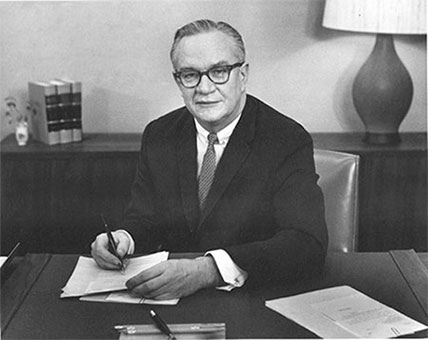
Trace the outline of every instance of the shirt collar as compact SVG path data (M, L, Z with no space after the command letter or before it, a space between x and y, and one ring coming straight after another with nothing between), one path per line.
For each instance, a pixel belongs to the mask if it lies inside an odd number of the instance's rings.
M235 128L238 123L242 113L236 117L232 122L221 130L217 132L217 137L219 141L219 144L223 144L227 143ZM194 119L198 136L202 137L205 141L207 141L209 132L195 119Z

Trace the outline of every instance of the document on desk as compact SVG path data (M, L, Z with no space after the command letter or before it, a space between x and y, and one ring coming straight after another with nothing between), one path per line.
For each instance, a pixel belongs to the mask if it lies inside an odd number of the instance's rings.
M7 256L0 256L0 267L3 275L3 271L6 270L7 266L10 265L10 264L17 253L20 245L19 241L9 253Z
M266 306L306 328L323 338L392 338L428 329L428 327L383 304L348 286L340 286L288 297L266 301Z
M150 300L133 297L126 291L126 281L141 272L163 261L167 260L168 256L168 252L158 252L158 253L132 258L130 258L125 270L123 273L116 270L107 270L100 268L92 258L80 256L75 268L66 285L62 290L61 298L74 297L82 297L81 300L107 302L138 303L150 303ZM163 304L176 304L179 299L173 300L163 301ZM93 294L108 293L103 295L95 295Z
M82 301L93 302L104 302L117 303L140 304L163 305L176 305L179 301L179 299L162 300L158 300L148 299L143 297L139 297L131 296L130 292L124 291L119 291L115 292L107 293L88 295L82 296L78 299Z

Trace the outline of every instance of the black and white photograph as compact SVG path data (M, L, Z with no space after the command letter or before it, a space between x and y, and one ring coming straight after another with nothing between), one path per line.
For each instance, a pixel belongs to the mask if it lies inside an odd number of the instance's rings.
M159 339L347 339L428 338L427 85L427 0L202 0L52 1L0 1L0 193L1 339L114 339L122 340Z

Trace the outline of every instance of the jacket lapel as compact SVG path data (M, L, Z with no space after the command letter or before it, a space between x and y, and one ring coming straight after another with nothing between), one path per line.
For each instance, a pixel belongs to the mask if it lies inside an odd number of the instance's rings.
M179 132L179 139L176 147L177 153L177 162L179 181L184 214L186 218L191 231L195 230L197 226L199 218L199 206L198 195L196 149L196 135L194 122L192 117L189 113L183 124L182 128Z
M241 167L248 155L251 149L251 143L254 138L255 130L256 108L250 96L247 96L247 102L245 106L241 117L228 143L216 170L214 181L207 197L205 208L201 215L199 226L203 223L208 214L212 211L216 203L222 196L237 172Z

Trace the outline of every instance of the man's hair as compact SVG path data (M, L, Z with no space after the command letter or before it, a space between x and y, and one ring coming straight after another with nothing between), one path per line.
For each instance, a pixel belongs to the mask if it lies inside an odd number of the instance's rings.
M217 31L221 32L227 35L233 39L236 49L237 58L238 56L240 62L244 62L246 54L245 49L244 43L242 37L237 30L227 23L221 21L217 22L207 19L202 19L187 24L178 29L175 34L173 43L171 48L170 55L171 60L174 64L174 55L178 44L184 37L189 36L205 33Z

